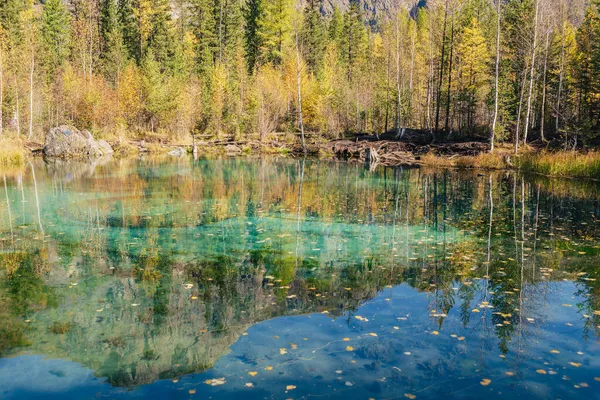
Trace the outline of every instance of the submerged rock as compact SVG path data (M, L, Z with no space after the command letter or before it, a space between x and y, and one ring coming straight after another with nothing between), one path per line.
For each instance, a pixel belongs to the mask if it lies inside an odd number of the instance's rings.
M90 132L86 130L81 131L72 126L62 125L57 127L52 128L47 132L43 149L43 154L48 157L71 158L95 158L104 156L113 153L112 147L104 140L95 140Z

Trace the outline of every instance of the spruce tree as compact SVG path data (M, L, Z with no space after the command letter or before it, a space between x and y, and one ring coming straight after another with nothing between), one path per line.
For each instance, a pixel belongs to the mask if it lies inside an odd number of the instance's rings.
M43 46L47 57L46 59L47 69L50 74L63 63L69 54L71 29L70 28L70 19L68 13L61 0L48 0L44 7L42 17L42 30Z
M316 72L321 70L326 45L327 35L327 31L325 22L320 11L322 0L308 0L304 10L304 18L301 36L303 55L306 62L311 71Z

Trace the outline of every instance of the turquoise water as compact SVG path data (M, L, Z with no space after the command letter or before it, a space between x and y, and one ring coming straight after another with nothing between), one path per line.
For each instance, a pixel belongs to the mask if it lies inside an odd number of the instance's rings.
M600 327L600 208L597 184L572 181L552 181L506 173L390 168L370 172L359 165L312 160L274 159L193 160L188 158L109 161L96 165L34 162L17 171L3 171L0 205L0 399L150 398L377 398L554 398L599 397L600 379L599 337Z

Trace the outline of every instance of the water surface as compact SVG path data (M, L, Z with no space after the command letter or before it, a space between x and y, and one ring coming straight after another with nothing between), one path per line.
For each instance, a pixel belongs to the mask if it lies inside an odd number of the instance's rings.
M600 328L600 209L596 184L522 177L513 174L394 168L369 171L358 165L310 160L274 159L193 160L188 158L111 161L97 165L34 162L17 171L4 171L0 210L0 397L9 399L132 398L355 398L359 399L430 398L599 398L600 380L599 336Z

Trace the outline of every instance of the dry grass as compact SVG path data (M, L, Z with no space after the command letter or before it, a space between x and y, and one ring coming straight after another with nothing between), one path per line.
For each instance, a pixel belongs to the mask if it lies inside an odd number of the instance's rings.
M529 153L523 155L517 159L517 166L522 171L536 173L549 176L583 178L600 179L600 152L592 151L586 153L567 151L561 151L559 152L551 152Z
M0 167L3 168L17 167L22 166L25 162L26 155L27 151L25 150L23 141L17 138L7 136L0 139Z

